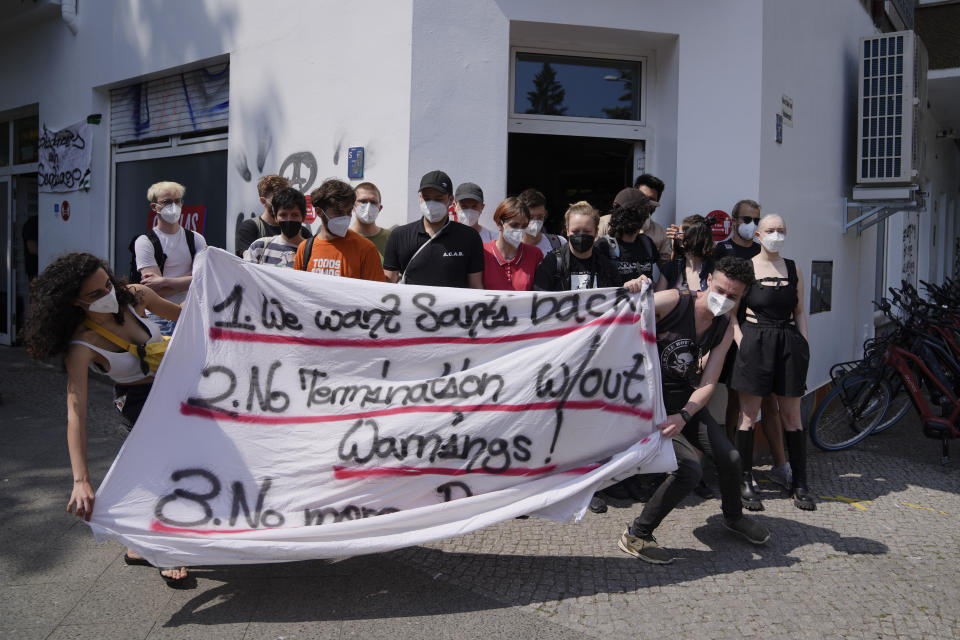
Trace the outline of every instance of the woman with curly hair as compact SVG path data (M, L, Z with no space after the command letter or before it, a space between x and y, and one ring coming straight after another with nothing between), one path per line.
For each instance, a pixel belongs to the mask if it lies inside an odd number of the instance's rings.
M86 420L88 368L99 370L112 378L116 384L114 401L127 428L132 428L142 408L153 382L154 374L141 358L119 347L96 330L105 330L121 340L137 346L163 340L159 327L144 316L146 311L170 320L178 319L181 308L143 285L130 285L116 278L103 260L88 253L68 253L56 259L32 283L30 312L25 327L26 350L31 357L41 360L63 354L67 374L68 448L75 482L66 511L89 521L95 498L90 479L86 456ZM186 578L186 568L160 568L161 575L172 586ZM150 565L147 561L129 549L124 558L127 564Z
M636 188L627 188L620 191L615 198L609 219L608 234L596 240L596 250L616 263L622 283L645 275L655 284L660 280L660 272L658 264L659 252L655 243L641 231L658 204Z

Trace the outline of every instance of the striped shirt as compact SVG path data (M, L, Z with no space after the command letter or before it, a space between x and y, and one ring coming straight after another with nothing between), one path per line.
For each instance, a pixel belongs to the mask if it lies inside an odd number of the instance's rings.
M299 245L300 240L292 244L288 243L281 234L276 236L259 238L252 242L243 255L244 260L251 262L289 268L293 267L295 255Z

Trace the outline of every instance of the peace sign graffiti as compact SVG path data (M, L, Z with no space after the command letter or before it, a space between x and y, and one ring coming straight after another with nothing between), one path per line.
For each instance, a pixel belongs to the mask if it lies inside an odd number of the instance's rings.
M318 167L317 162L313 154L307 151L290 154L282 163L279 170L280 175L287 178L291 182L291 186L302 192L306 192L313 184L317 176ZM308 177L304 177L302 173L305 168L308 172Z

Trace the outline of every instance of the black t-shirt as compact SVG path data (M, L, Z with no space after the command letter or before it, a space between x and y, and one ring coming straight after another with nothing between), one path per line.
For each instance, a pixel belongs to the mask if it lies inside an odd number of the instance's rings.
M725 314L714 319L698 343L696 332L695 305L695 294L686 291L681 293L677 306L657 322L657 343L660 360L664 403L668 413L676 413L685 405L696 386L701 382L700 358L721 342L729 324L729 316Z
M659 252L656 246L650 238L643 234L639 234L632 243L606 236L599 238L595 245L595 251L599 251L610 258L616 264L620 277L620 285L643 274L654 281L655 270L659 257Z
M749 247L744 247L736 243L732 240L728 239L715 245L714 255L715 261L723 257L730 255L748 260L750 260L760 253L761 248L760 244L753 242Z
M537 268L534 275L533 290L546 291L561 291L621 286L622 282L615 263L608 259L594 248L590 258L582 261L570 252L569 245L564 245L559 249L548 252Z
M418 253L419 248L430 239L422 219L394 228L388 239L384 252L383 267L385 271L395 271L405 275L405 282L411 284L467 288L468 284L468 274L484 272L483 244L478 232L468 226L450 221L437 233L427 247Z
M247 219L237 225L235 235L235 254L239 257L243 257L243 254L254 241L262 237L270 237L279 235L281 232L279 225L272 225L264 221L259 217ZM312 237L310 231L305 227L301 226L300 236L304 239L308 239ZM265 232L261 233L261 225Z

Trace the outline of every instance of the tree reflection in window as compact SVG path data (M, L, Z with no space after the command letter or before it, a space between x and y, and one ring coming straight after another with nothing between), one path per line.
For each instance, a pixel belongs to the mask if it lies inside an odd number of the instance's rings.
M549 62L544 62L541 69L534 78L534 90L527 92L527 98L531 107L526 110L527 114L564 115L568 108L563 105L566 91L556 79L556 73Z
M524 52L517 52L516 57L513 112L536 115L625 120L642 120L641 113L640 87L642 86L641 61L609 59Z

